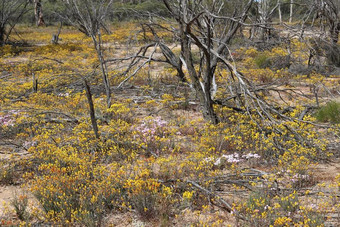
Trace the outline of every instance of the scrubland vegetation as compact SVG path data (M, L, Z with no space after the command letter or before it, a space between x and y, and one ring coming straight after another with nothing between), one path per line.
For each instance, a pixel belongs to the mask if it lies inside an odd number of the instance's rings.
M214 78L217 87L212 106L216 121L205 112L188 68L183 66L184 79L178 76L179 71L166 61L163 46L157 45L151 50L146 49L144 59L149 60L141 67L137 64L126 63L145 45L155 38L154 30L141 29L140 21L112 22L108 29L113 32L101 34L100 48L103 58L98 58L98 46L93 46L93 39L72 26L63 25L58 44L51 44L51 37L58 30L58 26L38 27L19 24L11 35L12 42L0 47L0 182L4 188L13 184L17 188L0 212L0 225L9 226L23 225L130 226L336 226L340 224L340 149L339 142L340 102L339 95L340 81L335 66L326 63L330 58L320 56L311 64L310 41L294 36L287 41L262 46L245 38L248 30L234 37L223 57L237 68L237 73L224 65L217 65ZM182 52L168 24L163 22L157 36L178 57ZM204 70L201 49L192 47L192 57L196 71ZM107 103L108 98L100 67L104 60L108 81L111 88L111 105ZM242 79L247 82L247 87L237 85ZM95 115L91 115L91 101ZM278 24L275 29L283 29Z

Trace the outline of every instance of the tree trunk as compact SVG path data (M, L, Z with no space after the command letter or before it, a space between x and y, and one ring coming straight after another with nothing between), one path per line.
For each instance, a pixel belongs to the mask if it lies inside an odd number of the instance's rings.
M282 1L278 0L278 6L279 20L280 24L282 24L282 15L281 6L281 2Z
M294 0L290 0L290 10L289 23L292 23L293 13L293 8Z
M45 25L44 19L43 18L42 5L41 0L34 0L34 8L36 23L37 26L41 26Z
M259 10L258 8L259 14L259 22L264 25L266 26L260 28L261 33L261 37L262 41L265 41L268 36L268 31L267 26L268 20L267 16L268 6L268 0L264 0L260 2L262 3L261 4Z
M159 43L160 47L160 48L163 54L169 63L170 64L174 67L175 67L177 71L177 75L182 82L186 82L185 74L184 73L182 69L182 62L180 58L181 57L176 57L174 53L172 52L170 48L165 45L161 42ZM157 36L157 34L153 31L152 31L155 36ZM158 37L156 37L157 39L158 41Z
M54 45L58 44L59 40L59 38L63 24L61 21L60 24L57 34L54 34L52 37L52 41L51 39L52 44L56 44Z
M203 116L207 120L216 125L219 121L216 113L213 108L213 103L210 92L210 78L208 74L206 77L206 81L202 82L200 81L194 66L192 56L191 45L188 36L190 35L185 32L185 26L182 22L181 27L181 40L182 44L181 45L183 49L183 56L188 69L188 72L193 86L196 92L196 94L199 100Z
M98 41L96 35L91 35L95 48L97 52L98 58L99 59L102 73L104 86L105 87L105 91L107 98L107 107L110 108L111 106L111 91L108 77L107 72L107 68L103 55L101 44L101 39L100 32L98 32Z
M219 123L219 120L215 111L213 107L213 101L211 97L211 95L209 91L205 91L205 99L203 101L201 106L202 108L204 118L209 120L211 123L215 124Z
M84 84L86 92L87 100L88 100L90 116L93 129L93 130L97 139L98 137L99 139L99 135L97 121L95 115L94 105L93 103L92 94L90 90L90 88L85 78L84 80Z
M32 73L32 78L33 82L32 87L33 92L36 93L38 92L38 80L35 76L35 73Z
M0 26L0 46L3 46L5 41L5 27L4 26Z
M183 65L182 61L179 59L178 65L180 66L177 68L177 76L181 81L182 82L187 82L186 77L185 79L185 75L182 69Z

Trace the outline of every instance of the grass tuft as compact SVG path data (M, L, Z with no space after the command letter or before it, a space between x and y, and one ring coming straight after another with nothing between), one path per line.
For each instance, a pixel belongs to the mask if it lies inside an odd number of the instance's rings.
M330 101L332 102L329 102L324 106L320 108L316 115L317 120L323 122L340 123L340 103L334 101Z

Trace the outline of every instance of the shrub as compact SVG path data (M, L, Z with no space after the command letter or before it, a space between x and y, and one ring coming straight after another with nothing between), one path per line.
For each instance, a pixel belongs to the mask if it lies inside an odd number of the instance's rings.
M163 16L169 15L168 14L167 10L164 5L157 1L151 0L149 0L135 6L135 10L141 13L147 12L151 12L159 14Z
M11 204L15 210L17 216L19 220L24 221L28 219L30 215L29 214L27 210L28 206L28 199L27 195L23 194L24 195L17 196L17 194L11 202Z
M56 164L41 164L39 168L44 175L34 179L31 190L40 203L45 213L45 218L55 224L66 223L77 223L83 226L96 226L101 224L106 213L115 208L120 198L121 193L117 175L111 175L108 169L96 164L89 155L78 155L74 154L72 160L59 160L62 162L69 162L62 165ZM116 183L111 180L116 178ZM62 151L53 151L59 153Z
M272 64L270 57L264 54L261 54L257 56L254 60L255 60L255 64L260 68L267 68L271 66Z
M323 122L340 123L340 103L334 102L336 101L332 101L330 102L329 102L324 106L320 108L316 115L317 120Z
M338 44L334 44L327 50L326 55L327 60L328 64L333 65L337 66L335 67L340 67L340 45Z
M1 165L0 172L0 184L7 185L12 185L17 184L19 179L20 179L20 163L17 163L13 161L5 160L0 160L0 167Z
M333 65L337 67L340 67L340 45L338 44L333 44L323 40L312 40L311 44L313 48L312 51L314 55L318 56L322 56L326 57L327 62L329 65Z

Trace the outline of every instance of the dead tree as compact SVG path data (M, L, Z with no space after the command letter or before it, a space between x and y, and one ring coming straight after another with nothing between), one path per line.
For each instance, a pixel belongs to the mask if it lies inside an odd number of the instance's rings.
M267 0L263 0L263 1L256 2L256 4L254 4L254 11L253 15L250 15L249 18L253 21L251 26L250 37L251 39L255 38L255 37L259 30L260 35L260 39L263 41L267 41L268 39L272 38L273 34L273 29L274 31L272 20L273 15L277 8L281 13L280 7L282 3L278 1L273 5L271 1ZM280 24L282 18L280 16Z
M314 4L310 4L315 10L315 12L320 19L321 20L321 18L325 18L326 22L327 22L326 26L328 26L329 30L329 37L333 44L337 44L339 40L340 26L340 1L338 0L314 0ZM320 23L323 24L323 21Z
M220 122L212 106L215 104L214 97L217 91L216 78L216 69L220 66L225 66L238 78L243 82L242 76L238 72L232 63L227 60L223 56L229 55L228 45L244 22L253 3L253 0L248 1L239 5L230 17L225 16L226 9L225 2L217 0L212 4L208 1L190 1L184 0L175 2L163 0L166 7L176 20L177 24L177 28L174 32L180 42L181 50L181 60L187 71L193 87L200 102L201 109L203 113L204 118L214 123ZM194 46L198 47L200 59L197 66L194 61Z
M51 40L52 44L56 44L54 45L58 44L59 40L60 32L61 34L62 25L63 25L61 21L59 28L58 27L58 31L55 35L54 33Z
M146 63L141 59L147 59L147 61L170 62L174 67L179 65L176 61L180 61L186 78L190 79L190 86L195 90L204 118L211 122L216 124L220 121L212 105L226 105L236 111L241 111L250 115L256 112L263 119L275 121L272 114L280 114L274 106L266 101L260 94L262 91L271 88L259 88L238 71L237 67L231 59L228 46L241 26L245 25L249 26L253 24L246 24L246 20L249 12L254 2L253 0L243 1L229 17L226 11L225 1L219 0L215 0L212 5L207 1L193 1L185 0L177 1L163 0L164 4L171 14L176 20L171 26L172 30L165 28L168 32L172 32L174 38L180 45L180 55L174 57L170 47L166 43L158 42L148 44L140 49L136 55L116 60L132 60L125 73L132 69L138 69ZM228 89L230 93L226 94L226 98L218 100L215 97L218 87L216 83L217 69L225 68L230 71L227 79L230 85ZM166 59L156 59L153 55L154 51L148 56L146 56L148 48L159 46ZM155 41L158 41L157 30L162 29L159 23L151 22L147 26L154 35ZM193 58L199 56L198 64ZM230 101L234 101L234 105L229 104ZM259 22L257 25L262 26Z
M204 118L213 123L220 122L213 108L215 101L213 100L217 90L217 86L215 80L216 74L216 70L221 64L229 68L244 85L247 86L232 63L226 60L224 56L229 54L228 45L247 18L250 9L253 3L253 0L239 2L239 7L235 7L235 11L231 13L230 17L224 16L228 8L222 0L213 1L213 5L208 1L196 1L182 0L178 1L162 0L165 6L176 21L171 26L172 29L162 27L160 24L152 21L144 26L153 34L154 42L143 47L139 51L135 56L119 60L132 60L126 72L138 65L142 65L141 59L147 59L150 61L161 61L169 64L176 68L180 78L183 81L190 77L191 86L195 91L200 103L201 108ZM172 52L170 47L158 38L157 31L164 29L173 34L173 39L179 42L180 52L179 57ZM145 56L148 48L158 46L166 60L155 59L152 54L149 57ZM198 49L200 58L198 65L193 61L195 53L194 49ZM187 75L183 74L187 69Z
M309 46L310 50L308 62L308 66L316 65L315 64L320 66L326 64L332 66L340 67L340 47L339 45L320 38L316 39L310 39ZM325 57L326 61L322 62L320 58L321 57ZM314 59L314 64L313 62Z
M112 4L114 0L60 0L63 4L64 8L64 12L59 12L60 17L68 23L72 24L76 27L82 32L91 37L95 49L99 60L105 91L107 98L107 106L110 107L111 105L111 90L109 81L108 72L107 66L104 57L104 52L102 44L102 40L101 29L107 30L105 23L105 19Z
M147 62L152 61L169 63L171 58L175 63L179 59L182 65L184 76L191 82L190 86L194 89L201 108L202 113L205 119L213 123L217 123L220 121L214 109L214 105L220 105L229 107L233 110L247 114L251 117L257 115L258 125L261 131L261 125L264 121L273 125L281 120L292 120L280 112L280 104L274 101L269 101L264 97L264 93L269 92L283 93L290 92L271 85L258 85L253 81L249 80L238 70L237 65L233 61L228 46L241 26L254 26L246 21L254 1L250 0L241 3L232 14L227 15L225 1L219 0L214 0L212 5L210 1L203 1L199 0L195 1L183 0L177 1L163 0L164 4L175 19L167 28L163 28L172 33L176 45L181 47L179 56L171 57L173 53L170 46L164 42L157 42L157 35L153 35L154 41L143 46L135 55L113 60L111 61L131 61L126 70L122 74L127 75L130 71L134 71L127 78L135 75L137 70L143 67ZM216 77L219 69L226 69L230 71L224 78L227 82L227 87L223 87L224 93L222 98L217 99L215 95L218 89L222 89L222 85L216 83ZM148 32L155 33L162 31L162 28L159 21L152 21L145 26L149 28ZM163 54L170 53L169 57L157 58L152 54L156 51L157 47ZM255 26L263 27L263 24L257 23ZM152 52L147 50L154 47Z
M340 0L314 0L310 5L308 9L307 15L303 21L300 38L302 38L306 23L309 19L311 15L312 19L312 26L314 26L315 21L320 20L320 28L321 32L319 37L313 37L308 40L309 47L310 51L309 55L308 66L311 66L323 69L324 65L340 67L340 47L338 43L339 39L340 27ZM330 29L328 33L326 33L326 28ZM325 57L326 61L321 59L320 57Z

